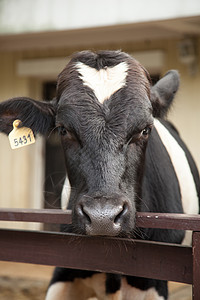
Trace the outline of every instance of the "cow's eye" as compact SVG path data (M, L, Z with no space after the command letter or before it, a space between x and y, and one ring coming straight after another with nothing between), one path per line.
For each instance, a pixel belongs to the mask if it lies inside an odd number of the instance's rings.
M152 127L148 126L146 127L142 130L141 135L144 137L148 137L148 136L151 132L151 128Z
M63 136L65 136L67 133L67 131L65 127L63 126L59 126L58 129L59 134Z
M133 135L132 136L132 137L128 139L127 145L134 143L136 143L144 139L147 139L149 135L151 132L152 126L148 126L144 128L140 133L136 133Z

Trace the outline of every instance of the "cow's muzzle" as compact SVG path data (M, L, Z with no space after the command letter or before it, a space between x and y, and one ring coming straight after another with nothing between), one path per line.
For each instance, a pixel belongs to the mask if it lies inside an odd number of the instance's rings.
M130 213L129 204L126 198L121 196L115 197L117 196L107 197L99 197L84 196L78 203L76 207L76 214L78 218L82 228L84 227L86 234L91 235L115 236L119 235L123 231L127 231L127 226L130 222Z

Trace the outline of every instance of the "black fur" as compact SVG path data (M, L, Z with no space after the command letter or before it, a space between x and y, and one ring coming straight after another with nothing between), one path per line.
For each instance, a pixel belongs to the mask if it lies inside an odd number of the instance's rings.
M165 281L151 279L145 278L141 278L130 276L126 276L127 280L128 284L129 284L134 287L144 291L148 290L150 288L154 287L160 296L163 296L167 300L168 294L167 282Z
M179 87L179 75L177 71L175 70L171 70L165 74L165 76L154 85L151 90L151 95L153 110L154 117L161 118L165 117L169 110L171 106L174 96L176 93Z
M52 279L50 283L50 285L51 285L57 282L67 282L65 281L73 282L76 278L80 278L84 279L92 276L98 272L87 271L79 270L72 270L64 268L58 267L54 270L54 271Z
M32 129L35 134L39 133L46 134L52 130L55 126L55 109L54 105L47 102L42 102L36 101L32 99L23 97L19 97L17 98L13 98L9 100L0 103L0 131L9 134L13 128L13 124L14 120L18 119L22 121L22 126L28 127Z
M117 292L119 289L120 291L121 285L121 275L117 274L106 274L106 294L113 294Z
M160 139L155 128L154 128L150 137L146 151L145 168L143 180L142 197L143 200L140 204L140 211L175 213L183 213L180 190L178 180L170 159L168 154ZM158 241L176 243L181 243L184 236L184 232L177 230L169 230L149 229L145 229L145 239L149 239L154 241Z

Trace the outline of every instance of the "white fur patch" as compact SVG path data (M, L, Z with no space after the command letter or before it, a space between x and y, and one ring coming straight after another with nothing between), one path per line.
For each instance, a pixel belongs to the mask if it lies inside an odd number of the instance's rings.
M47 292L47 294L45 300L56 300L54 299L64 300L69 299L70 292L71 286L72 285L71 282L58 282L50 286Z
M63 185L61 196L61 208L64 210L66 210L68 206L71 190L71 187L69 181L68 176L66 176L65 181Z
M118 90L124 86L126 85L126 78L128 70L128 66L126 62L122 62L117 65L113 67L108 67L103 69L97 70L94 68L88 66L81 62L77 62L76 66L84 85L85 85L92 89L96 96L99 102L102 103Z
M185 153L182 149L177 142L165 127L155 118L154 124L163 143L170 157L172 163L174 167L177 178L178 178L180 189L182 200L183 209L184 213L193 214L198 214L199 209L197 192L193 177ZM183 242L184 244L186 243L187 235Z
M92 276L85 279L82 279L82 281L86 288L92 288L93 292L94 292L94 296L92 297L96 297L98 300L102 300L106 299L105 294L105 290L106 274L104 273L98 273L100 274L95 274Z

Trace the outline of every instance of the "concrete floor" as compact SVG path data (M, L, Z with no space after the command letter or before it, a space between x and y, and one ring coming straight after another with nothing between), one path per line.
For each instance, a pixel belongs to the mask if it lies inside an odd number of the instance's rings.
M18 263L0 262L0 300L43 300L53 271L54 267ZM170 282L169 287L170 295L169 300L192 300L192 286L178 283Z
M192 300L192 287L191 285L181 284L182 283L169 282L169 293L170 295L169 300Z

